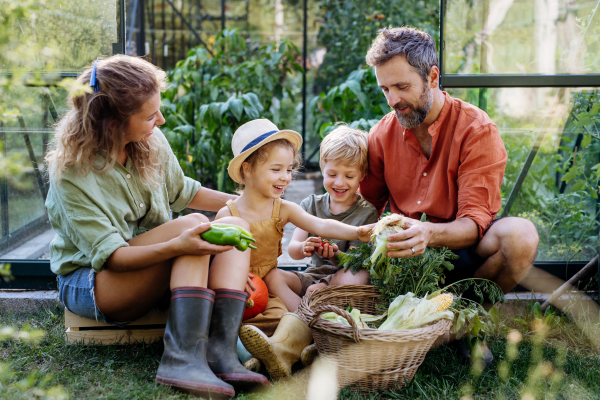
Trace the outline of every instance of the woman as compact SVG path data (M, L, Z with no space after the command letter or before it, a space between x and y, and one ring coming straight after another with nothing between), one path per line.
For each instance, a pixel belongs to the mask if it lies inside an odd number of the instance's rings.
M144 315L171 292L171 305L164 337L165 349L156 377L157 382L202 395L209 393L234 396L234 388L226 382L257 382L269 384L265 377L245 370L237 359L235 347L247 294L243 292L248 275L250 251L241 252L230 246L211 245L198 236L211 226L202 214L191 214L171 221L170 214L187 208L218 211L232 196L201 187L200 183L185 177L165 138L157 127L165 122L160 110L160 92L164 89L165 73L143 59L120 55L97 61L77 79L85 90L70 97L69 110L58 125L51 150L46 157L50 178L50 186L46 206L56 235L51 244L51 268L58 276L60 298L68 309L78 315L121 326ZM218 221L250 228L244 220L232 217Z

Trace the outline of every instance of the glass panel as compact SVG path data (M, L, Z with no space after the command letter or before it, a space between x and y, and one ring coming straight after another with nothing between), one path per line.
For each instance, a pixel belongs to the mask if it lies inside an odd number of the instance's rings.
M149 60L156 65L166 70L172 69L178 61L185 58L188 50L193 47L200 45L212 50L216 35L221 29L221 0L175 0L169 2L165 0L126 0L127 12L127 55L147 55ZM144 29L140 31L141 19L142 10Z
M449 90L450 94L476 105L483 106L498 127L508 153L508 158L502 190L504 206L524 166L525 160L539 138L539 149L508 215L527 218L535 224L540 235L540 242L537 261L589 261L598 253L600 204L598 200L600 173L600 93L599 89L565 88L556 89L542 88L503 88L499 89L471 89Z
M3 171L0 175L0 218L1 231L0 246L0 259L48 258L48 245L53 236L44 205L47 183L43 160L47 145L53 132L52 126L66 110L66 90L53 87L26 85L17 78L7 85L5 80L0 88L2 100L0 118L0 147ZM59 2L46 2L44 7L25 6L23 15L9 14L2 15L10 21L2 33L8 40L0 44L0 74L5 76L26 77L28 73L39 72L45 73L75 75L99 56L108 56L112 54L112 43L117 42L117 0L63 0Z
M17 60L0 65L0 72L11 72L20 67L25 67L28 71L32 68L45 70L49 68L63 72L79 72L98 56L107 56L112 55L112 43L117 42L117 1L113 0L63 0L45 2L43 7L31 6L25 18L16 19L10 28L9 34L13 45L26 43L31 51L22 55L23 59L17 62Z
M562 74L596 74L600 72L599 41L598 31L599 25L598 0L447 0L444 30L445 41L444 74L541 74L545 75Z

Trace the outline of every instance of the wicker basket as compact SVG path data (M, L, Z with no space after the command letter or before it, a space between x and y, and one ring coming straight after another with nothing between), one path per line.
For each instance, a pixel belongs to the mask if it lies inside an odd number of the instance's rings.
M332 286L317 290L304 297L297 311L298 315L311 327L316 346L320 355L337 364L337 377L340 387L352 385L363 390L373 390L389 388L395 385L402 387L412 379L435 340L449 330L451 322L445 319L427 327L407 330L380 330L368 328L359 328L346 310L348 304L360 310L362 314L377 314L376 307L380 293L374 286L349 286ZM323 312L334 312L346 318L352 326L339 324L319 317Z

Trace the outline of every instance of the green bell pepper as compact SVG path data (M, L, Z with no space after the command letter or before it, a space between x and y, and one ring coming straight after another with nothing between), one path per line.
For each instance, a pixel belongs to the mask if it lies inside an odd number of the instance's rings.
M249 232L242 228L236 225L222 224L213 224L209 229L201 233L200 235L202 239L212 244L221 245L230 245L241 251L245 251L247 248L258 249L250 243L256 241L252 236L243 232Z

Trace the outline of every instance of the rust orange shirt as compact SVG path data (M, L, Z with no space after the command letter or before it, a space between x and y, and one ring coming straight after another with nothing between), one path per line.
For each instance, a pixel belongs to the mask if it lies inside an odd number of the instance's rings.
M432 222L448 222L462 218L470 218L479 226L479 239L495 217L501 206L501 196L500 189L507 159L507 153L496 126L485 112L444 92L445 101L438 119L427 130L432 137L432 152L429 160L424 155L413 132L401 126L392 111L372 128L369 134L369 144L368 155L369 167L367 175L360 185L360 193L381 212L389 200L391 211L418 220L424 212Z

